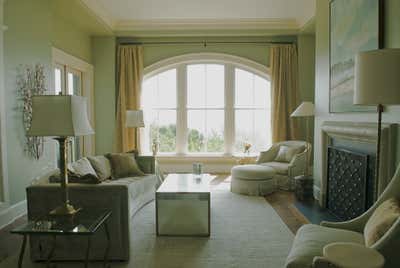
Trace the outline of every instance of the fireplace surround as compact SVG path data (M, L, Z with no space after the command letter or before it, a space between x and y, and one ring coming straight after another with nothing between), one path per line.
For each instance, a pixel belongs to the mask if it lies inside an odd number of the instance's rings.
M363 146L371 148L372 146L376 146L377 134L377 124L373 123L359 122L335 121L326 121L322 123L321 132L321 168L322 174L320 187L319 200L321 207L327 208L328 175L328 147L334 144L334 140L342 140L363 147ZM396 128L396 124L382 123L381 150L381 156L379 177L378 178L373 195L375 201L377 197L383 191L393 175L395 166L394 160L395 156Z

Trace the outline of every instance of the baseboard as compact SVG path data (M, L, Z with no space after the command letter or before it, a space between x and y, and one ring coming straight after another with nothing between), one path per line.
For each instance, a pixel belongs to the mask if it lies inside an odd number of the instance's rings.
M320 188L318 186L314 185L313 188L313 193L314 199L319 201L320 199Z
M25 214L26 214L27 210L27 204L26 200L22 201L4 209L5 210L0 211L0 229L1 229L13 222L16 219Z

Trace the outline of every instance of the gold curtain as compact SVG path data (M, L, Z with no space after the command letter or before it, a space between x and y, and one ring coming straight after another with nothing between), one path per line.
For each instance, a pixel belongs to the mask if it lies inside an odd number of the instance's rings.
M126 110L140 110L140 105L141 87L143 76L143 48L140 46L130 46L122 45L118 47L117 56L117 68L118 72L117 79L118 99L117 100L116 129L115 140L114 144L116 152L125 152L133 150L139 150L139 136L136 128L128 128L125 126L126 122Z
M275 45L271 46L270 55L271 80L272 110L271 116L272 128L272 142L275 143L280 141L298 139L298 129L296 120L290 117L290 115L298 105L298 58L296 45L292 44L284 45Z

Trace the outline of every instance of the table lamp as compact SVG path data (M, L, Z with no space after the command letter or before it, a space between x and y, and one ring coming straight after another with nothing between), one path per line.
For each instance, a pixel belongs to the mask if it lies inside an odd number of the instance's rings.
M378 117L378 132L376 153L375 188L377 187L379 179L380 161L381 126L382 120L382 113L384 109L383 105L393 105L400 104L400 49L381 49L363 52L362 52L357 55L355 59L355 86L353 103L356 105L372 105L377 107Z
M27 134L29 136L49 136L58 141L60 149L60 170L61 176L62 204L50 212L50 214L57 215L72 215L79 211L70 204L68 190L67 157L67 146L69 137L81 136L95 134L89 122L87 115L87 109L86 98L80 96L62 95L46 95L42 96L32 96L32 115L31 126Z
M139 145L138 142L138 134L137 129L145 126L144 123L143 115L143 111L141 110L127 110L126 113L126 127L135 128L135 134L136 132L135 139L135 153L137 153L137 149Z
M310 117L314 116L314 104L311 102L302 102L291 115L291 117L306 117L306 134L307 150L306 163L305 176L309 175L309 163L308 165L309 159L310 150L309 145L310 144L309 137L309 121Z

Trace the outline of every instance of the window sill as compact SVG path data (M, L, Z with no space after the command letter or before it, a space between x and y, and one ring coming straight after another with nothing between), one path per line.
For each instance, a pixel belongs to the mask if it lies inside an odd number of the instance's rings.
M195 162L210 163L216 164L217 163L223 163L227 164L231 163L236 164L238 160L244 157L247 157L256 159L258 155L254 154L246 155L248 154L235 154L231 155L225 154L160 154L156 156L157 160L161 163L191 163Z

